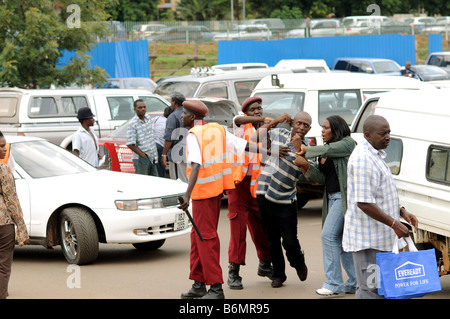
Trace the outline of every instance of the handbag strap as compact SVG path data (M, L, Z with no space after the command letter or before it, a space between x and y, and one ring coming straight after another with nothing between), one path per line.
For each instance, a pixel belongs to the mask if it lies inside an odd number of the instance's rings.
M406 237L403 237L404 241L405 239L408 246L410 252L416 252L418 251L415 245L410 236ZM399 252L399 243L400 239L396 236L395 237L394 243L393 247L392 252L396 254L400 253Z

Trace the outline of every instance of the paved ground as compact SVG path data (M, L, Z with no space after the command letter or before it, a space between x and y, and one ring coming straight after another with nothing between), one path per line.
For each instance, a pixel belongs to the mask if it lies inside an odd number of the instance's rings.
M80 267L67 264L59 248L48 250L39 246L30 246L16 249L9 289L11 299L179 299L180 293L189 289L192 283L188 278L189 266L189 236L184 236L167 240L165 244L158 251L142 253L138 251L130 245L101 245L99 257L95 264ZM299 238L306 255L306 260L309 270L308 279L304 282L300 282L294 269L288 266L287 271L288 279L281 288L271 288L269 279L256 276L257 262L255 249L248 236L247 266L241 267L244 290L231 290L224 284L225 295L227 299L277 300L310 299L325 299L316 294L315 290L320 288L325 278L323 273L321 243L320 239L321 221L320 213L321 201L316 200L309 203L299 213ZM220 220L219 231L221 242L221 264L226 282L228 260L227 256L229 225L226 214L228 209L224 204ZM450 278L446 276L441 278L443 292L430 295L425 298L450 298ZM354 299L354 295L341 295L330 298L337 300Z

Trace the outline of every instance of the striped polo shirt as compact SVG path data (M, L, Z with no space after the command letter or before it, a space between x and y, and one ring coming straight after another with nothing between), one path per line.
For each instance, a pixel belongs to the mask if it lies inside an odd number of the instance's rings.
M159 162L158 161L158 156L153 128L154 123L151 119L149 115L145 114L145 120L143 121L136 115L131 119L128 125L126 144L127 145L133 144L140 149L143 153L147 154L148 158L155 163ZM138 153L133 152L132 159L138 159L139 157Z
M295 158L294 154L289 154L291 155L283 159L277 156L269 156L266 160L259 179L256 195L264 195L267 200L278 203L285 204L290 204L296 200L296 185L302 174L300 168L292 163ZM293 153L297 152L296 151L291 141L291 131L283 128L270 129L271 149L276 149L282 146L288 146ZM306 145L305 141L302 142Z

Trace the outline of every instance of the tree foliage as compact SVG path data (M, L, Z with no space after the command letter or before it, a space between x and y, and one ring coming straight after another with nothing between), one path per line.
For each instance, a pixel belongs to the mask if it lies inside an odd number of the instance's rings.
M115 5L106 8L106 12L112 16L113 20L122 21L149 21L156 20L157 16L157 5L162 1L158 0L118 0Z
M177 6L177 13L180 20L194 21L217 20L223 20L228 11L230 4L230 0L181 0Z
M105 82L106 76L104 69L90 66L88 53L96 42L97 37L103 36L108 30L107 16L104 11L105 6L111 4L114 0L19 0L3 0L0 4L0 82L7 85L21 87L31 82L45 88L52 84L64 86L74 83L80 85ZM58 68L58 63L65 50L78 53L70 59L67 65Z

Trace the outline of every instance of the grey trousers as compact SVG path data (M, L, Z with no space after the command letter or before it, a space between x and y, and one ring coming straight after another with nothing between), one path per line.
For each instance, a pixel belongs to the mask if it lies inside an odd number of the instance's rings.
M381 252L381 251L373 249L367 249L352 253L354 264L356 274L357 286L355 297L357 299L385 299L384 296L378 295L377 284L377 276L376 257L376 253Z
M15 226L11 224L7 225L1 225L0 228L0 299L6 299L7 295L8 288L8 284L11 272L11 267L12 263L15 244Z

